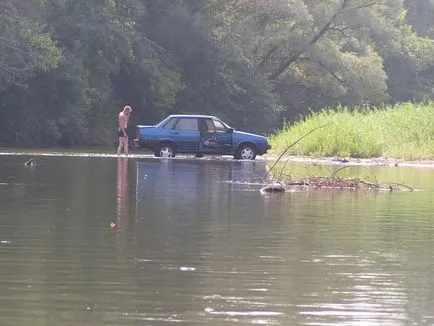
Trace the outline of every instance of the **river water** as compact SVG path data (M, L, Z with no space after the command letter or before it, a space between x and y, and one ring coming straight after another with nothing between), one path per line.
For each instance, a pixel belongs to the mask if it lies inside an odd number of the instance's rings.
M46 156L36 157L36 166L24 166L25 156L0 156L0 325L20 326L25 325L270 325L434 325L434 170L428 168L382 167L353 167L342 171L351 175L374 177L378 180L403 183L417 189L411 192L292 189L284 194L262 195L254 182L264 174L265 162L244 162L229 160ZM313 173L312 167L298 164L290 166L296 174ZM329 173L331 168L324 166L314 173Z

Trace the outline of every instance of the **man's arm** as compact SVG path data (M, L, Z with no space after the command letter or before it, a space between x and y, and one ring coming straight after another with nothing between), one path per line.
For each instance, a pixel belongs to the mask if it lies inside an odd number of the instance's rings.
M126 132L127 128L128 128L128 124L130 116L130 115L129 111L125 116L125 122L124 127L125 125L124 132L125 137L129 138L128 137L128 136Z

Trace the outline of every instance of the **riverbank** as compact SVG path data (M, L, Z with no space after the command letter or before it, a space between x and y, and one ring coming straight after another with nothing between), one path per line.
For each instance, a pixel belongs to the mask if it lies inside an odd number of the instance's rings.
M395 158L378 157L376 158L353 158L345 157L347 158L337 157L318 157L296 156L284 156L281 160L282 163L287 161L294 163L299 163L317 165L346 165L350 166L354 165L367 166L383 166L398 167L398 166L429 168L434 168L434 160L407 160ZM278 157L271 155L267 156L264 156L264 159L271 161L276 161Z
M296 156L284 156L280 162L287 162L318 165L350 165L373 166L389 166L393 167L402 166L426 168L434 168L434 160L405 160L401 159L380 157L376 158L352 158L330 157L318 157ZM108 149L67 150L67 149L46 150L16 149L0 149L0 156L12 156L35 157L54 156L61 157L65 156L76 157L101 158L115 158L119 157L114 150ZM132 158L161 159L163 158L155 158L152 152L132 152L128 157ZM233 156L205 156L199 160L233 160ZM258 161L274 162L279 158L275 155L256 156ZM179 155L173 159L198 159L191 155ZM121 157L125 157L123 154Z

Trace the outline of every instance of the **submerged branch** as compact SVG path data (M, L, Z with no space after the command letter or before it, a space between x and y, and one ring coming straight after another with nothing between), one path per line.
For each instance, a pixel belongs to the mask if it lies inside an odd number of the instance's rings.
M390 190L393 190L393 185L397 186L402 187L411 191L415 191L414 190L413 188L409 186L404 184L391 182L386 182L388 183L384 183L389 185Z
M268 170L263 179L265 180L274 168L279 162L282 157L286 154L288 150L299 142L313 132L330 124L325 124L320 126L319 126L311 130L307 133L303 135L303 136L299 138L294 142L289 145L278 158L271 168ZM286 166L286 163L285 164Z
M296 180L292 179L282 184L289 186L301 186L310 188L325 189L339 189L358 190L362 189L369 190L387 190L391 191L400 190L407 190L411 191L415 190L411 187L403 184L397 183L386 183L370 182L362 180L358 178L343 178L333 175L328 177L318 176L311 176ZM394 188L392 185L399 186Z
M356 177L346 177L346 178L337 176L337 173L350 166L344 166L335 170L328 176L308 176L297 180L290 175L283 173L283 168L279 176L280 180L275 180L271 174L267 181L272 184L276 185L277 184L284 186L300 186L308 188L325 189L329 189L366 190L382 190L393 191L402 190L415 191L412 187L404 184L391 182L386 182L382 183L377 181L374 175L374 182L366 181ZM282 176L286 176L286 180L282 181L280 179Z

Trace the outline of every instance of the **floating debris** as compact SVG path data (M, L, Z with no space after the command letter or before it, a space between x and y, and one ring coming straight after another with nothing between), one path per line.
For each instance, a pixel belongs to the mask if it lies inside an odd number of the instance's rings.
M365 181L359 178L347 178L339 177L335 175L329 176L311 176L303 178L299 180L290 180L286 182L286 185L291 186L300 186L312 188L327 189L340 189L357 190L361 189L370 190L384 190L389 191L404 190L413 191L414 189L406 185L398 183L381 183L376 181L372 182Z
M36 165L36 162L34 158L32 158L30 159L23 164L26 166L32 166Z
M284 192L289 187L299 186L301 187L323 189L336 189L357 190L361 189L368 190L372 190L395 191L400 190L415 191L412 187L404 184L389 182L378 182L374 175L373 177L374 181L369 181L363 180L357 177L339 177L337 173L350 166L343 166L335 170L328 176L309 176L299 179L295 179L290 176L285 176L282 172L277 180L273 177L271 173L268 173L268 177L272 176L272 180L266 180L270 183L260 189L261 193ZM283 181L280 180L283 176Z
M357 178L344 178L333 176L326 176L328 177L320 176L310 176L297 180L292 180L287 182L288 185L295 186L303 186L313 188L324 188L347 189L360 189L364 185L366 185L366 188L378 188L377 184L366 183L361 180Z
M261 191L259 192L264 193L281 193L286 191L285 187L279 183L276 183L274 184L267 185L259 190Z
M332 161L336 162L347 163L349 162L349 159L345 158L341 158L341 157L336 156L332 158Z
M193 267L183 266L179 268L181 269L179 270L184 271L194 271L197 269Z

